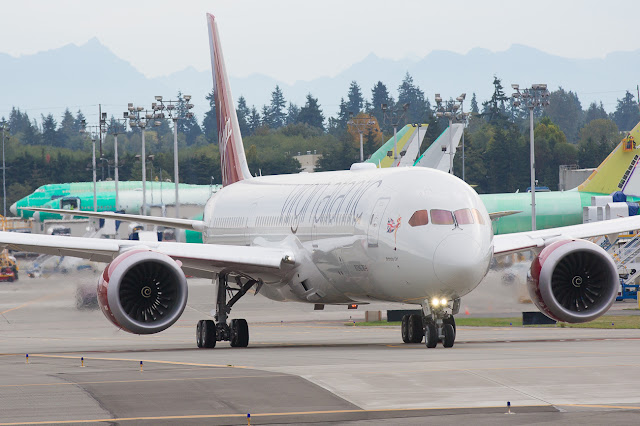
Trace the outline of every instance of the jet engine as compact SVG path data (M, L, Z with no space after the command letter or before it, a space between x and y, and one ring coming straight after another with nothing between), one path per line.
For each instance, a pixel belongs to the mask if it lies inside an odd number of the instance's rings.
M539 309L550 318L560 321L572 323L588 322L601 316L610 308L616 298L619 287L619 279L616 266L609 254L596 244L585 240L561 240L548 246L533 260L528 278L528 288L531 298Z
M97 292L99 305L105 316L116 326L131 333L140 334L151 334L165 330L177 321L186 306L188 291L186 278L178 263L167 255L147 250L133 250L121 254L110 263L104 271L99 280Z

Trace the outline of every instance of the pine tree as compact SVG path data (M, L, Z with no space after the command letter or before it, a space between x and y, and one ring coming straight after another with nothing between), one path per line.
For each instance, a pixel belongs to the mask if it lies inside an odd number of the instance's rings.
M209 102L210 109L205 114L202 124L202 126L206 140L210 143L216 143L218 142L216 114L215 104L214 89L205 97Z
M282 92L282 91L277 84L274 90L271 95L270 111L269 115L270 121L270 127L276 129L284 126L286 119L286 112L285 112L287 104Z
M592 121L598 119L609 119L608 115L604 109L602 102L601 101L599 105L594 102L592 102L586 112L585 111L584 125L588 124Z
M261 123L261 118L255 106L252 106L249 117L248 122L250 129L250 134L253 134L260 127Z
M272 111L270 107L266 105L263 105L261 114L262 118L262 125L268 128L273 128L273 124L272 117L271 115Z
M379 80L374 86L371 91L372 95L372 102L371 100L372 107L370 113L377 119L378 123L382 125L384 122L384 115L382 109L382 104L386 104L388 108L393 108L393 99L390 95L386 86Z
M488 122L493 123L505 122L507 117L506 112L505 103L509 98L505 95L501 81L497 76L494 76L493 86L494 84L494 92L490 100L483 103L483 111L482 115L486 118Z
M300 112L298 116L298 122L314 127L324 130L324 116L320 108L317 98L313 98L311 94L309 93L306 98L306 102L304 106L300 108Z
M59 146L59 139L57 131L57 124L52 114L48 114L47 116L41 115L42 121L42 140L43 144L53 147Z
M347 111L355 116L362 112L364 103L364 99L360 88L356 81L352 81L349 88L347 106Z
M296 105L290 102L289 103L286 119L286 125L292 125L297 123L298 121L298 117L300 112L300 108Z
M243 96L240 96L236 110L238 121L239 126L241 134L248 136L251 132L251 130L248 122L250 111Z
M626 132L631 131L640 120L640 114L639 105L634 100L634 96L627 90L623 99L618 99L618 104L612 118L620 130Z
M479 108L476 97L476 93L474 92L472 96L471 103L471 113L475 114L479 114Z
M414 84L412 76L407 72L398 89L398 104L403 105L408 103L409 105L405 118L406 122L413 123L422 123L429 122L429 118L431 114L428 101L425 98L425 94L419 87Z

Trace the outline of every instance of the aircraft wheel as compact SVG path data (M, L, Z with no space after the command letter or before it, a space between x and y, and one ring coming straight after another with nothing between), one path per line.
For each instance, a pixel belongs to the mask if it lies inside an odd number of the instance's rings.
M249 331L247 321L244 319L235 319L231 321L230 329L231 327L231 336L230 343L232 347L247 347L249 342Z
M411 343L419 343L422 341L424 333L422 316L418 314L411 314L408 319L408 338Z
M443 324L443 335L444 333L443 345L446 349L447 348L453 347L455 340L455 335L456 333L452 324L448 323L444 323L446 324Z
M435 348L438 342L438 338L436 326L433 322L429 321L425 327L425 344L427 348Z
M202 323L201 333L202 347L207 348L213 348L216 346L217 338L217 329L215 324L213 320L203 320Z
M452 315L449 316L443 319L443 323L446 324L448 323L452 325L455 333L456 332L457 332L454 316Z
M196 339L197 347L202 349L203 345L202 334L203 320L199 320L197 324L196 329Z
M402 318L401 329L401 333L403 342L406 343L410 343L410 340L408 335L409 331L408 332L409 323L408 325L409 319L409 315L404 315Z

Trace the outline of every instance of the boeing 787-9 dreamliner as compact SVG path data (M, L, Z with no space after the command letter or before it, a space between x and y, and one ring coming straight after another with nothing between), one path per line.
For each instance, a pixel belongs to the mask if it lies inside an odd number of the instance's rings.
M203 220L175 219L134 215L117 215L117 219L202 231L204 244L107 240L8 233L0 233L0 246L11 249L78 257L109 263L98 281L98 301L105 316L119 328L135 334L157 333L173 325L186 307L188 287L185 274L212 279L217 285L214 320L208 319L197 323L196 346L211 348L219 341L230 341L231 346L247 347L250 333L245 319L228 319L233 305L250 290L277 301L292 301L316 304L359 304L382 301L421 305L423 314L407 316L403 321L402 337L405 342L425 342L427 347L453 346L456 334L454 316L459 310L461 298L472 291L487 273L492 257L533 249L537 254L531 266L529 288L533 300L544 314L564 322L588 322L605 313L615 300L619 285L616 265L601 247L580 238L616 233L640 228L640 216L603 222L496 236L492 232L491 217L475 190L457 177L437 170L419 167L377 169L373 164L356 164L348 171L254 177L249 172L226 72L216 20L212 14L208 17L223 186L205 205ZM83 212L83 216L115 218L114 214Z

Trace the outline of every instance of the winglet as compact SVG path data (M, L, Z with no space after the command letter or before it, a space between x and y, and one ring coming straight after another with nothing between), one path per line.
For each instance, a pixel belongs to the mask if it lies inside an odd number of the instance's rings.
M247 163L234 104L227 75L215 17L211 14L207 14L211 55L211 60L214 89L214 94L216 113L222 177L222 185L226 186L238 181L251 178Z

